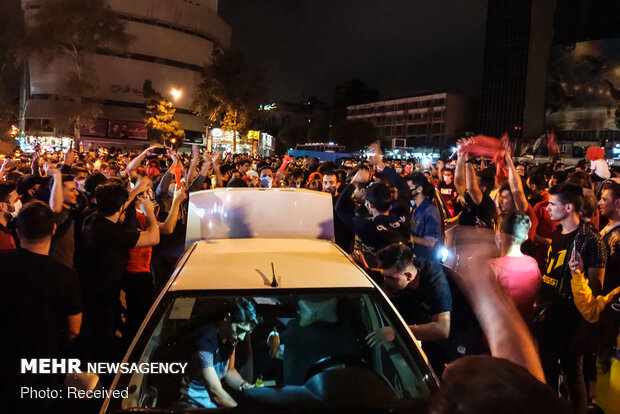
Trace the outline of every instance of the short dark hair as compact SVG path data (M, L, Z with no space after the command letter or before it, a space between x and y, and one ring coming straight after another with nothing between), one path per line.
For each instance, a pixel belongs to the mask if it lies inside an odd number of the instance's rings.
M227 164L222 165L220 168L220 172L222 176L223 176L230 172L232 175L232 173L235 169L235 166L232 164L227 163Z
M292 171L290 176L294 178L302 178L304 177L304 173L303 169L299 168L294 168Z
M337 172L332 170L326 170L323 174L323 179L326 176L330 175L332 176L336 176L337 182L340 178Z
M515 239L515 243L520 244L524 242L528 237L528 233L531 226L531 221L527 214L516 212L503 212L498 218L499 230L503 233L510 235Z
M558 196L562 204L573 204L576 212L578 213L582 210L584 203L583 188L573 183L569 182L565 182L554 186L549 189L549 194Z
M611 192L614 201L620 198L620 183L613 181L605 181L602 186L602 190L607 190Z
M101 173L94 173L85 180L84 189L86 193L89 198L94 196L96 188L100 185L107 182L107 178Z
M376 256L380 263L381 268L386 269L396 268L399 272L400 271L413 264L413 252L411 248L404 244L398 243L393 243L377 252Z
M260 319L258 317L256 313L255 306L255 302L251 299L240 297L241 298L236 298L229 311L231 317L231 321L235 323L250 323L253 327L260 323Z
M14 191L16 187L15 183L13 183L6 181L0 181L0 202L8 202L9 196L10 193Z
M242 179L240 178L233 178L228 182L227 187L232 188L244 188L248 187L247 183Z
M128 199L129 194L126 188L121 184L113 182L108 182L97 186L95 191L95 195L97 202L97 211L104 216L110 216L118 212Z
M575 184L583 188L591 188L592 186L592 181L589 175L589 174L584 171L576 171L569 175L568 182L574 183Z
M539 189L545 189L546 187L546 180L544 174L540 173L536 173L531 175L530 174L529 180L530 186L534 185Z
M387 211L390 207L392 200L392 195L391 190L389 186L383 183L374 183L367 188L365 197L378 211L382 213Z
M50 207L42 201L34 200L24 205L20 210L16 219L16 223L19 237L28 240L39 240L47 237L51 237L54 231L55 217Z
M414 173L406 176L405 178L405 182L412 182L416 187L421 186L423 189L423 194L428 197L432 197L434 191L434 187L428 180L426 176L422 173Z
M568 175L566 171L555 171L554 173L553 171L552 177L556 179L559 183L566 181Z
M433 414L474 414L486 412L501 414L524 413L533 414L566 413L571 412L567 402L558 397L551 387L539 381L524 368L507 360L486 355L466 356L451 363L444 371L441 388L432 401L429 412Z

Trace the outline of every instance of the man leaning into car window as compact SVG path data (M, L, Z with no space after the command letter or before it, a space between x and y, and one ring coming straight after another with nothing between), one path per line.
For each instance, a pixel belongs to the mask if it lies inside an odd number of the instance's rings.
M423 342L444 340L448 338L450 331L450 314L452 310L452 299L451 292L447 278L440 267L436 263L420 258L414 257L411 248L403 244L393 244L378 252L376 256L381 264L381 269L370 269L364 260L360 252L354 252L352 256L380 285L383 290L403 317L416 339ZM391 327L383 327L369 334L366 339L369 345L373 346L383 341L393 341L394 333Z
M202 408L234 407L238 404L233 397L224 389L222 381L233 390L244 391L254 386L244 380L235 367L235 347L239 341L243 341L258 323L254 304L251 300L244 298L237 298L232 306L223 313L222 317L199 328L194 338L195 351L190 364L190 373L191 379L182 400L193 407Z

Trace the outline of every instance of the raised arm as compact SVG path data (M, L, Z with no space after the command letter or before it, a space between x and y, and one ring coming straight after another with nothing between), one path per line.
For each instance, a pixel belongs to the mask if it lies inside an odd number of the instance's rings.
M163 223L159 223L159 229L161 234L165 235L173 233L175 227L178 220L178 215L182 201L187 198L187 193L186 189L182 187L183 188L178 189L175 191L172 203L171 208L166 219Z
M525 213L528 208L528 203L527 198L525 195L521 179L517 172L515 167L509 150L507 148L505 158L508 170L508 176L509 184L512 195L517 212Z
M142 163L146 156L150 154L155 147L150 147L146 149L136 157L129 162L126 167L126 172L127 176L132 177L137 176L136 170Z
M459 196L463 197L465 196L465 192L467 188L467 183L465 169L465 158L467 154L459 150L457 154L458 154L457 162L455 170L454 180L454 184L456 189Z
M161 237L157 220L155 216L153 203L149 199L142 198L140 201L140 207L146 218L146 229L140 233L140 235L135 247L146 247L158 245Z
M60 213L63 208L64 199L63 194L63 189L62 174L58 169L54 168L48 168L46 163L46 173L53 178L53 182L52 189L50 195L49 203L50 207L54 213Z
M506 359L525 368L541 382L546 382L538 354L529 330L516 308L512 300L506 291L496 279L491 268L488 264L489 254L493 249L494 239L492 232L488 231L488 237L482 237L479 231L462 232L464 250L462 253L464 257L471 257L470 261L471 265L467 267L461 276L457 276L457 281L463 291L467 296L486 337L493 356Z

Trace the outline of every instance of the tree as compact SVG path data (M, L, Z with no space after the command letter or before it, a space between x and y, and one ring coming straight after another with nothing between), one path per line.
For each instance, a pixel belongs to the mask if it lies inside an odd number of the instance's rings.
M94 120L100 113L100 104L94 100L89 98L97 88L97 77L90 57L99 50L119 51L125 49L130 40L130 36L126 34L123 22L106 4L104 0L48 0L42 3L39 10L33 19L34 23L28 33L28 43L34 55L38 57L45 66L59 59L67 63L70 69L65 78L59 80L61 93L59 97L58 116L57 123L62 126L72 126L76 140L80 140L80 129L91 126Z
M181 129L178 121L176 121L174 115L176 111L173 107L173 103L165 99L162 99L155 103L148 105L146 113L150 116L146 120L147 126L155 132L162 143L172 145L179 144L185 132Z
M244 55L236 51L227 51L214 55L213 61L204 68L202 76L202 81L198 88L197 95L192 106L195 113L208 119L213 122L218 122L222 130L229 131L236 131L241 134L245 134L265 95L264 90L263 78L260 70L252 67L248 64ZM236 133L233 139L233 152L236 152Z
M358 151L377 139L378 135L378 130L374 125L368 122L359 120L351 121L346 120L338 123L335 127L333 133L333 140L340 145L345 145L349 152Z

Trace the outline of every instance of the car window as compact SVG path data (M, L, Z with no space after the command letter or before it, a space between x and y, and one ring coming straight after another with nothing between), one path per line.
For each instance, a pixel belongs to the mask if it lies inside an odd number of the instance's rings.
M233 331L226 331L229 308L240 296L216 296L205 294L176 294L164 299L139 339L128 362L151 363L186 363L186 370L182 373L129 373L120 376L116 389L129 389L129 398L113 400L110 406L126 410L137 408L217 408L210 400L203 376L205 349L218 349L208 354L207 362L212 365L227 390L239 404L238 410L264 403L274 411L281 407L285 411L307 405L329 405L344 399L352 408L359 404L387 407L400 404L417 404L428 400L436 385L434 378L405 327L381 295L371 289L358 292L348 291L323 293L315 290L310 293L290 292L245 296L254 305L259 322L249 331L245 325L235 327ZM234 369L255 388L242 393L228 387L225 377L230 369L234 353ZM391 330L394 337L369 347L367 336L381 328ZM234 348L224 337L234 331L237 336Z

